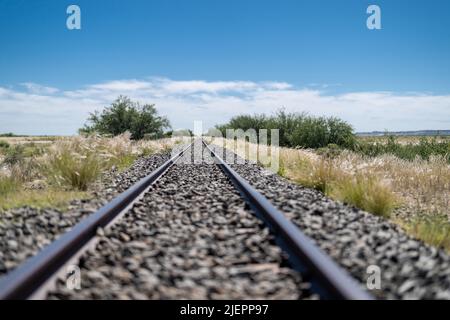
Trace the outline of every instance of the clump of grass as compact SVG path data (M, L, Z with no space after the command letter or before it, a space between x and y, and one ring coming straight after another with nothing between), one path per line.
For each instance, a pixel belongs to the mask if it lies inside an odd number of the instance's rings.
M447 216L442 214L434 214L430 215L421 215L413 219L411 223L406 227L408 231L418 238L429 244L446 249L448 251L450 251L450 223Z
M11 176L1 175L0 176L0 196L3 197L8 195L16 191L17 191L20 186L20 184L19 180Z
M299 159L290 169L288 174L293 180L302 185L306 187L312 188L327 194L333 184L334 184L339 180L339 176L341 172L335 168L330 160L321 158L319 162L311 162L306 159Z
M343 202L347 203L371 213L388 218L398 202L394 194L389 187L381 183L376 177L369 175L363 175L359 174L355 177L347 176L343 179L333 182L333 187L328 190L328 195Z
M50 156L47 166L47 170L50 178L59 185L64 185L72 187L74 189L85 191L91 183L93 183L100 175L102 171L102 162L100 157L94 152L87 152L84 154L77 154L67 147L62 147L57 153Z
M155 149L151 146L144 146L141 150L139 156L146 157L147 157L155 153Z

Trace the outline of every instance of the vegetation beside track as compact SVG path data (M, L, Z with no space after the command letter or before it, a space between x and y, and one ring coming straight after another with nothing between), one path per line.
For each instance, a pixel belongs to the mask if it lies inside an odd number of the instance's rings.
M157 152L162 152L170 149L179 139L144 140L136 141L130 139L130 134L126 133L113 138L102 137L97 135L84 136L64 137L53 139L47 143L37 143L29 142L9 144L5 143L0 144L0 210L24 206L29 206L38 208L51 207L62 209L73 199L88 198L91 190L101 180L102 174L112 169L120 171L129 167L139 156L147 156Z

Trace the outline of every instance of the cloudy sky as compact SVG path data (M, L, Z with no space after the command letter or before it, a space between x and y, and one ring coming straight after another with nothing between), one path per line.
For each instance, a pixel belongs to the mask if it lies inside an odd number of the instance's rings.
M351 123L357 131L394 130L450 129L450 20L446 17L450 11L450 2L443 0L422 1L306 0L259 1L155 0L105 1L0 0L0 131L24 134L75 134L84 123L89 113L107 106L120 95L126 95L142 103L154 103L160 113L168 117L174 128L191 128L196 120L203 120L205 129L241 113L271 113L280 108L319 115L335 115ZM66 8L74 3L81 7L82 30L68 30L66 26ZM367 6L373 2L380 6L382 14L382 30L367 30Z

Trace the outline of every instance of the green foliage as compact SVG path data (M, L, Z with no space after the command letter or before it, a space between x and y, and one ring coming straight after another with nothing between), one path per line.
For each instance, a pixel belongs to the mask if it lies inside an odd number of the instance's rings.
M244 131L251 129L258 131L267 128L270 142L270 129L279 129L279 142L280 146L290 147L317 148L325 147L330 144L334 144L340 147L352 147L356 140L351 126L345 122L337 118L331 117L315 117L302 113L287 113L283 110L279 110L276 114L271 116L261 115L242 115L234 117L226 124L216 126L216 129L222 132L222 136L226 137L226 129L241 129Z
M131 101L129 98L121 96L113 102L111 106L105 108L102 113L96 112L91 114L88 121L91 125L85 125L85 128L80 129L80 133L87 133L97 132L101 134L116 136L128 131L132 134L132 139L141 139L145 136L153 139L157 139L163 137L165 129L170 127L168 119L164 117L158 116L155 106L147 104L141 106L139 103Z
M431 156L443 156L450 164L450 141L446 140L438 140L436 137L430 138L421 137L418 142L399 143L396 137L392 135L386 136L386 141L380 141L374 142L359 140L353 149L355 151L365 155L373 157L385 154L392 154L399 158L406 160L413 160L417 157L428 161Z
M25 150L24 146L20 145L14 145L6 149L5 158L4 157L3 163L11 166L17 164L21 163L24 161L25 157Z
M0 140L0 149L8 149L10 146L11 145L7 142L3 140Z
M128 154L126 155L122 155L115 158L111 160L109 165L113 165L114 166L120 171L122 171L126 169L132 165L136 160L137 159L136 155L132 154Z
M0 137L14 137L17 136L12 133L2 133L1 135L0 133Z

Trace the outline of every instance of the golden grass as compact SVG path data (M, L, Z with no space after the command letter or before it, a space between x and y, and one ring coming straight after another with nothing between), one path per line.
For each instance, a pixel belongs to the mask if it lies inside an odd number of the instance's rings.
M0 163L0 210L23 206L30 206L39 208L48 207L64 208L72 199L85 198L89 196L93 183L99 181L103 172L114 168L120 171L129 167L139 156L148 156L155 153L169 151L175 144L183 142L180 138L176 139L172 138L147 141L130 141L130 135L127 133L113 138L108 138L97 136L81 137L83 136L51 138L52 144L46 145L29 143L34 140L30 137L21 142L15 141L17 145L23 146L18 149L20 161L12 161ZM27 188L38 180L41 185L39 189Z
M433 214L431 215L427 215L415 217L411 222L405 225L405 227L409 233L420 239L421 239L425 242L437 247L441 247L447 249L445 250L450 251L450 223L447 217L443 215L439 214Z
M53 208L61 210L66 210L70 202L75 199L85 199L89 198L89 194L86 192L67 190L62 190L51 188L52 189L38 190L33 190L19 189L18 192L10 193L3 197L0 203L0 209L5 210L25 206L36 208L38 209L43 208Z
M450 165L441 157L432 157L428 160L416 159L412 161L402 160L391 155L385 155L371 158L345 150L331 157L319 154L312 150L280 148L274 148L279 155L279 167L277 173L301 185L319 190L332 198L349 204L374 214L389 218L393 222L398 224L411 235L429 244L442 247L450 251ZM241 150L250 150L243 145L233 150L241 156L246 156ZM269 156L262 154L258 159L259 163L268 163ZM226 145L217 137L213 142L219 145ZM235 144L229 142L228 149ZM236 144L249 144L240 141Z
M348 176L347 178L339 180L325 193L333 198L352 205L374 214L388 218L398 203L398 199L389 187L380 182L377 178L371 175L363 175L359 174L354 177Z

